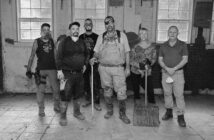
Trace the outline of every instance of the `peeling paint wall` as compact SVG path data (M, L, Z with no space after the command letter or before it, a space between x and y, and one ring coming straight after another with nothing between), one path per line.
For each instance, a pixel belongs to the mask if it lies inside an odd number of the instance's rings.
M15 42L14 45L5 42L5 38L9 38L13 39L17 41L17 24L16 20L17 16L16 6L16 0L1 0L1 9L1 13L2 29L2 37L3 67L3 81L4 91L6 92L29 93L36 92L36 86L34 82L34 79L29 79L25 76L26 68L23 66L27 64L30 55L33 42ZM63 0L63 5L61 5L61 0L53 0L53 15L54 19L53 23L54 33L53 31L55 40L56 39L58 35L66 33L68 26L72 20L72 0ZM50 91L50 87L48 85L47 87L47 91Z
M25 74L26 70L23 66L26 65L29 58L32 46L32 42L17 42L13 45L9 44L5 42L5 38L9 38L13 39L17 41L17 15L17 9L16 0L1 0L1 7L0 11L2 24L2 43L3 61L4 91L9 92L28 93L35 92L36 88L34 80L30 80L26 78ZM139 24L142 23L149 29L153 41L155 40L156 24L156 10L157 0L154 0L154 5L151 7L146 5L150 5L150 1L144 1L144 5L140 9L140 14L136 15L135 12L135 0L125 0L124 9L121 7L108 7L108 15L112 15L118 23L117 27L122 30L131 31L137 32ZM68 26L71 22L73 18L72 17L72 0L63 0L63 6L60 0L53 0L53 30L54 28L53 35L55 40L58 36L67 32ZM47 91L50 91L50 88L48 86Z

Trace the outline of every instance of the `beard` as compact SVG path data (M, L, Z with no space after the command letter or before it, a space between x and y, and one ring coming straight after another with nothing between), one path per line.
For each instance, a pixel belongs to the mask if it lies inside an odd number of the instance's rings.
M91 29L86 29L85 28L86 32L91 32L93 30Z
M107 29L108 32L113 32L115 29L115 27L113 26L109 26Z
M43 35L43 39L47 39L47 40L51 38L52 38L50 33L47 33Z
M78 32L74 32L72 35L72 36L77 37L79 36L79 33Z

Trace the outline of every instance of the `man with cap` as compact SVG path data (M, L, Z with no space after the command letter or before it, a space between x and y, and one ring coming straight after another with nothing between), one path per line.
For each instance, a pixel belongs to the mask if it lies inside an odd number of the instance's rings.
M106 32L105 32L99 36L96 44L94 50L94 55L90 62L93 65L97 60L99 63L99 68L98 68L100 75L102 88L104 89L104 95L107 109L107 113L104 116L105 119L109 119L113 114L113 103L112 99L113 91L114 89L117 94L117 98L119 101L119 117L124 123L128 124L130 123L130 119L126 116L126 101L125 101L127 97L126 92L126 77L130 75L129 53L130 50L128 42L126 35L122 32L115 30L115 26L114 19L112 16L107 16L104 21L106 30Z
M93 50L95 46L98 36L97 34L92 31L93 27L93 24L92 19L88 18L86 19L85 20L84 26L85 30L85 33L81 34L80 37L80 38L84 40L90 55L89 59L91 59L93 56L94 52ZM99 91L101 86L100 85L100 78L98 70L98 64L97 62L94 66L93 77L94 83L93 87L94 99L94 107L97 111L101 111L100 102L100 95ZM84 74L84 87L86 95L86 103L82 106L84 107L88 107L91 103L91 89L90 85L91 67L90 65L87 65L86 70Z
M84 120L85 118L81 112L80 111L80 102L79 100L84 91L83 86L84 88L84 83L83 74L86 68L86 66L88 62L88 51L86 46L83 40L79 38L79 29L80 25L79 22L72 22L69 26L70 36L68 36L64 39L63 44L59 46L58 50L57 63L58 61L57 67L58 65L58 78L60 79L64 79L66 82L64 92L61 93L61 108L60 125L64 126L68 124L67 123L66 114L69 101L73 98L73 116L80 120Z

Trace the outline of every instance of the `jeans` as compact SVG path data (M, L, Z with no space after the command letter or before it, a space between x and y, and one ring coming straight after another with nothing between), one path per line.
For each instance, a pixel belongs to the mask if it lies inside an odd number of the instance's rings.
M67 83L66 81L64 92L61 92L61 100L67 102L69 102L71 99L72 98L75 100L79 99L83 94L84 90L84 83L83 74L82 72L74 73L69 72L71 71L63 70L63 75L64 73L65 80L67 80Z

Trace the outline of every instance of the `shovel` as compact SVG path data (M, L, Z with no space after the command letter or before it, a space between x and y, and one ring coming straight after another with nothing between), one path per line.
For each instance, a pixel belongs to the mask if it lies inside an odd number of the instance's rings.
M135 104L134 108L133 125L136 126L143 126L158 127L160 123L159 118L159 110L158 106L152 104L148 104L147 95L148 94L147 91L147 81L148 71L148 67L146 64L145 69L145 105L143 104Z

